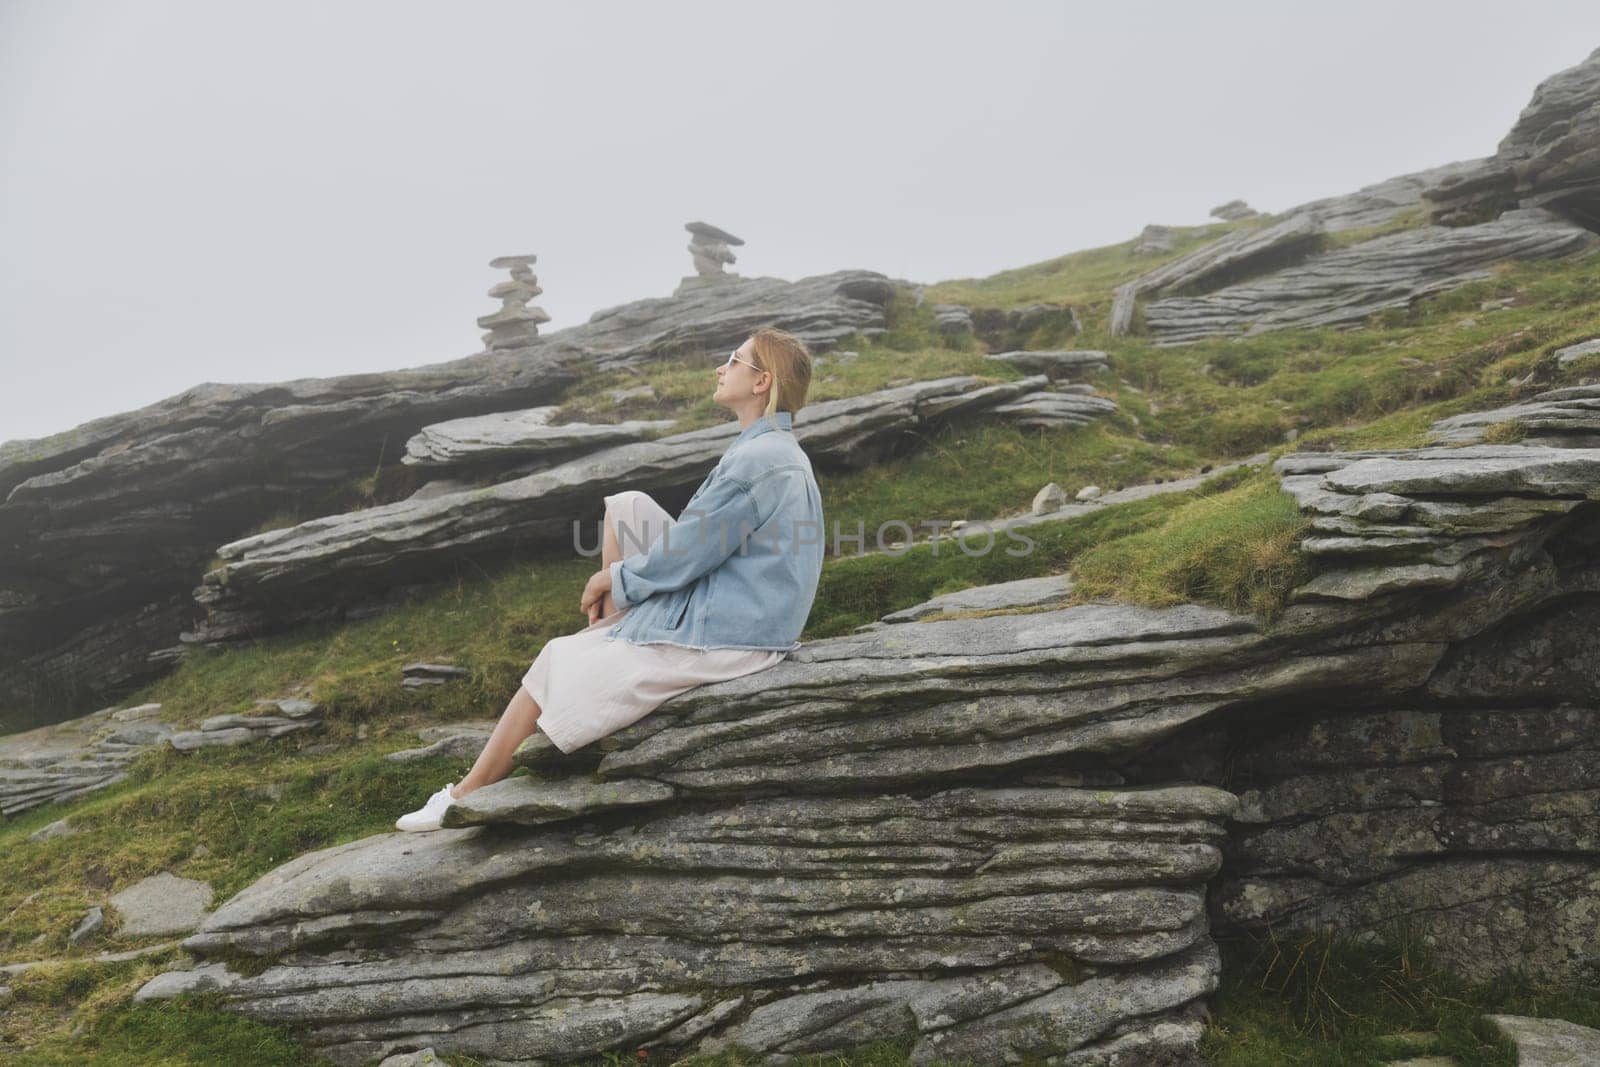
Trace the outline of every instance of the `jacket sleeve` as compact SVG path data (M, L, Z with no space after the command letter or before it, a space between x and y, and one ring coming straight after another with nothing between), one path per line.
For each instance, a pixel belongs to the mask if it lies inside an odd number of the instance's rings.
M647 549L611 563L612 599L618 609L632 606L654 594L678 589L698 579L732 555L758 524L757 507L748 485L740 479L723 473L703 486L704 492L685 509L678 522L670 527Z

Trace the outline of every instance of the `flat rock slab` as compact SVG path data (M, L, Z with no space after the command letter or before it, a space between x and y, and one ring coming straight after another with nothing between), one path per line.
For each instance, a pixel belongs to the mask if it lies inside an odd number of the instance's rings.
M456 758L476 758L497 724L498 720L478 720L428 726L417 730L418 737L428 744L421 747L401 750L388 754L385 759L395 762L406 762L433 757Z
M629 420L618 423L551 423L552 416L561 410L559 405L548 405L529 409L462 418L426 426L407 441L403 464L430 467L460 467L502 460L528 460L640 440L672 428L677 420Z
M865 624L857 630L878 629L885 625L906 623L951 613L1039 606L1064 601L1072 594L1073 583L1069 575L1050 575L969 588L931 598L912 607L891 613L872 623Z
M1600 1064L1600 1031L1561 1019L1550 1019L1504 1014L1492 1014L1485 1016L1517 1045L1519 1067L1578 1067L1582 1065Z
M521 776L505 779L480 788L449 806L443 816L442 825L451 828L493 823L536 825L621 807L659 804L672 798L677 792L669 785L648 779L595 782L584 779L568 779L552 782L539 782Z
M178 934L192 932L201 924L213 899L213 890L209 883L175 876L166 871L141 880L111 897L109 903L121 918L120 935L143 936Z

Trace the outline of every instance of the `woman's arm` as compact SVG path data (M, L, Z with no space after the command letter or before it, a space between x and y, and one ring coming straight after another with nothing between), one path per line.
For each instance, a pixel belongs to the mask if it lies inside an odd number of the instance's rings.
M629 607L658 592L672 591L689 584L725 561L758 524L757 507L747 482L725 473L704 485L705 493L684 510L683 516L647 549L610 564L611 596L618 609Z

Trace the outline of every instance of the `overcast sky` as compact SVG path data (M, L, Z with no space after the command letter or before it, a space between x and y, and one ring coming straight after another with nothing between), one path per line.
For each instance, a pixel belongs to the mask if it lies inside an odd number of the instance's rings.
M534 252L551 332L626 300L667 295L692 268L683 223L701 218L745 238L734 272L787 278L857 267L921 281L977 276L1132 237L1146 223L1203 224L1211 207L1237 196L1268 212L1437 164L1491 154L1540 81L1600 46L1600 3L1578 2L1128 3L831 2L618 4L275 0L271 3L0 1L0 440L39 437L158 400L203 381L267 381L409 367L478 352L494 256Z

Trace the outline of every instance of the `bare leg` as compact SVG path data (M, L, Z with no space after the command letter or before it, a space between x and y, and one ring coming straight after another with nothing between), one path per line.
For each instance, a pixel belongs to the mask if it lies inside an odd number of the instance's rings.
M471 770L453 790L453 794L458 800L476 789L504 778L512 768L512 757L516 749L535 729L535 722L541 712L539 705L523 687L519 686Z

